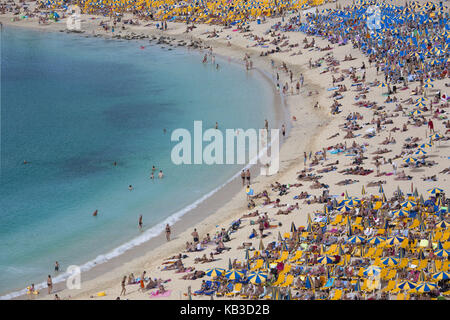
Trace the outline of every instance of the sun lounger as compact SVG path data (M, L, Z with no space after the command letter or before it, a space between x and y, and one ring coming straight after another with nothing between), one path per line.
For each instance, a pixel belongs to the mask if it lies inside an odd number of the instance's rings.
M340 300L342 296L342 292L343 293L341 289L337 289L334 293L333 298L330 300Z
M286 260L288 258L289 252L287 251L283 251L280 258L274 261L276 262L279 263L277 262L282 262Z
M293 283L294 277L293 275L289 275L286 277L286 281L282 284L281 283L280 287L285 287L289 286Z

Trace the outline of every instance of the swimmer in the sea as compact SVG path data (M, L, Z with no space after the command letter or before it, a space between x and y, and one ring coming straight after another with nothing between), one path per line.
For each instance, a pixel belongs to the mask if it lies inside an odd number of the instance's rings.
M162 171L161 169L158 175L159 179L161 179L165 176L164 175Z
M132 184L131 186L130 184L128 188L131 192L133 189Z

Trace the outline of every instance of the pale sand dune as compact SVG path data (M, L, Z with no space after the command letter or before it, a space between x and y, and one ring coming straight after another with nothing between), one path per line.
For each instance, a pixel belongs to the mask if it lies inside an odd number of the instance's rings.
M383 75L377 76L375 66L370 67L367 58L349 45L341 47L332 45L333 50L320 52L303 49L304 33L281 33L288 37L290 43L299 43L299 47L290 52L273 54L267 57L258 57L262 49L251 47L255 42L244 37L244 33L234 32L230 29L219 32L219 38L207 38L206 31L221 31L222 27L201 25L192 32L184 33L186 25L168 22L169 30L164 32L138 26L127 28L126 33L163 35L186 40L201 39L205 45L212 46L215 53L241 61L245 53L249 54L255 66L274 76L275 72L270 65L270 59L275 60L277 68L284 61L293 72L295 80L303 72L306 87L302 88L301 95L287 95L285 99L290 115L296 117L298 121L292 121L292 128L281 150L281 170L277 175L270 177L259 176L252 186L257 193L267 189L272 199L281 198L281 203L290 205L299 202L300 208L287 215L275 215L278 209L256 206L260 212L268 212L273 224L282 223L281 227L270 230L271 234L263 240L264 244L277 240L278 233L289 232L292 220L296 226L306 225L306 214L323 209L323 204L305 205L302 200L294 200L293 196L303 191L318 196L322 194L322 189L310 189L311 182L299 181L304 187L291 188L289 194L281 197L271 191L270 184L276 181L283 183L296 183L297 172L303 169L303 152L318 151L326 147L346 142L349 147L354 140L359 144L368 143L364 168L376 170L372 153L379 148L386 148L393 151L382 155L389 159L400 153L406 137L418 137L422 139L420 143L426 143L426 126L417 127L409 126L407 132L397 131L391 135L396 138L397 144L380 145L394 126L401 128L408 118L400 113L398 117L392 117L393 123L386 125L381 132L371 139L363 139L364 132L377 124L369 124L358 132L362 135L354 139L343 139L345 132L338 127L344 123L344 118L351 112L358 111L364 118L363 123L372 122L373 110L354 106L354 94L349 77L339 83L347 86L348 91L343 93L344 98L340 100L342 113L331 117L329 110L332 100L328 88L333 86L330 72L320 74L323 68L309 69L308 64L310 58L314 61L330 53L340 62L339 69L357 68L357 75L363 76L359 68L364 61L366 68L366 83L377 79L384 82ZM172 279L164 286L172 292L169 299L186 299L187 286L192 286L192 291L199 290L202 279L192 281L180 280L182 274L161 270L162 260L183 251L186 241L192 241L191 228L178 234L175 239L131 261L123 261L123 264L88 281L83 281L81 290L64 290L58 293L61 298L88 299L92 296L96 299L115 299L120 293L122 276L132 273L138 278L144 269L153 278ZM396 181L393 176L375 177L375 172L367 176L342 175L339 171L350 167L351 159L344 156L328 154L327 159L314 168L319 169L323 165L339 160L338 170L322 174L320 182L330 185L330 194L339 195L347 191L349 195L360 196L363 184L368 193L377 193L377 188L366 187L368 182L386 180L387 184L383 185L386 195L391 195L398 186L405 192L410 192L411 181L420 193L426 193L426 189L437 185L444 188L449 186L446 176L437 174L448 166L447 154L448 142L442 142L432 148L433 159L439 164L425 170L404 169L407 174L415 177L410 181ZM224 244L232 249L217 256L220 260L212 263L194 264L194 259L210 252L213 246L199 253L186 253L189 257L183 260L184 265L205 271L212 266L227 268L229 259L244 259L245 251L236 249L244 242L252 242L254 248L258 249L259 239L248 240L248 235L255 226L250 225L250 219L244 219L240 230L232 235L232 241ZM248 213L246 197L242 188L223 208L218 210L196 226L201 238L208 232L212 237L221 227L228 227L232 221ZM383 88L372 87L364 100L377 101L379 105L385 105L388 113L392 113L396 104L384 104ZM281 18L269 20L263 24L251 23L251 34L268 37L263 33ZM149 299L148 293L139 293L137 285L127 286L127 295L121 299ZM29 21L20 21L12 24L54 31L64 28L62 23L43 27ZM104 34L102 30L94 26L90 16L84 16L83 28L87 33ZM398 91L396 96L399 101L409 98L411 90ZM345 179L356 179L360 182L345 186L337 186L336 183ZM281 87L288 80L288 74L278 69ZM438 182L424 182L420 177L438 175ZM440 121L435 121L435 130L444 134L445 129ZM380 172L392 172L392 165L386 164L380 167ZM316 38L316 46L325 47L329 42ZM435 81L435 87L445 90L444 81ZM344 56L350 53L356 60L343 62ZM291 57L291 53L300 49L303 54ZM106 297L97 297L96 292L106 291ZM231 46L227 46L227 35L231 36ZM401 170L402 158L395 160ZM312 108L317 101L321 109ZM310 91L319 93L308 97ZM8 19L0 17L4 23L8 23ZM328 4L324 7L335 7L335 4ZM193 299L210 299L198 296ZM327 139L337 133L338 137ZM352 1L338 1L343 4Z

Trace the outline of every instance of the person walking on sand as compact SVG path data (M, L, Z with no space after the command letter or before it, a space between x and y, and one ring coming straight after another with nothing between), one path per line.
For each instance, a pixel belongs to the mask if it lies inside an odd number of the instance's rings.
M120 295L126 295L126 281L127 277L125 275L121 283L121 285L122 289Z
M283 137L285 137L286 131L285 125L283 123L282 128L282 133Z
M241 175L242 182L242 186L246 185L245 184L245 181L246 175L244 170L242 170Z
M430 130L430 135L433 131L433 133L435 132L434 127L434 125L432 119L430 118L428 122L428 127Z
M143 219L142 215L140 215L138 225L139 229L142 229L143 223Z
M196 229L195 228L191 235L193 236L193 240L195 244L196 243L199 241L199 235Z
M52 280L51 275L48 275L47 283L48 289L48 294L51 294L53 283L52 285Z
M166 226L165 233L166 231L166 237L167 241L171 241L170 240L171 229L168 223Z
M247 185L250 186L250 178L251 176L250 171L248 168L246 172Z
M269 120L265 119L265 129L268 130L269 124L268 125L268 121Z
M304 166L306 166L307 162L307 155L305 151L304 153Z

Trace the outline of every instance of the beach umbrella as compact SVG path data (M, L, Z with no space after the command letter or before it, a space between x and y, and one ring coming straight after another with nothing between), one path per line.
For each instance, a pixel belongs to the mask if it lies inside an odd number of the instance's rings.
M409 281L404 281L397 285L397 288L404 290L411 290L415 288L416 288L417 284L413 282Z
M428 153L422 149L418 149L414 154L419 155L424 155Z
M378 193L379 192L380 193L384 193L384 190L381 184L380 184Z
M416 100L417 103L421 102L425 102L429 100L428 99L424 97L421 97Z
M294 233L295 232L298 230L296 228L294 222L293 223L292 221L291 226L290 232Z
M348 206L354 207L355 206L361 203L361 200L354 198L350 199L344 200L345 205Z
M428 190L427 191L427 192L434 195L437 194L441 193L445 190L438 188L432 188Z
M249 281L254 284L260 284L266 282L268 276L267 273L257 272L251 272L248 277Z
M449 250L441 249L442 250L438 250L434 252L435 255L439 257L448 257L450 255L450 251Z
M426 143L424 144L423 144L419 146L421 149L428 148L432 147L434 145L430 143Z
M312 281L310 276L308 276L310 275L306 276L305 283L305 288L310 289L312 288Z
M265 249L264 246L262 239L260 239L259 248L259 250L264 250Z
M330 264L334 262L334 257L327 255L323 255L318 258L318 262L322 264Z
M386 257L388 258L381 259L381 263L384 265L389 266L394 266L398 265L399 261L397 258L390 257Z
M415 289L418 293L422 293L429 292L437 287L437 285L429 282L425 282L417 286Z
M442 138L442 135L438 134L440 133L436 133L432 135L430 135L430 138L435 140L438 139Z
M412 157L408 157L408 158L403 159L404 162L408 164L417 162L417 159Z
M389 245L400 244L407 238L403 237L396 236L392 237L391 237L387 239L387 244Z
M446 280L450 278L450 273L442 271L437 273L436 273L432 275L432 278L436 280Z
M436 227L440 228L444 228L445 229L449 227L450 225L450 223L444 220L436 224Z
M435 86L431 83L426 83L422 86L425 88L431 88Z
M346 205L344 205L342 206L337 208L338 211L341 212L347 212L352 210L352 208Z
M381 268L377 266L373 265L371 265L364 270L363 274L366 276L375 276L380 274L381 272Z
M230 280L237 280L241 279L244 275L243 272L233 269L231 270L230 270L225 273L225 277Z
M414 202L410 201L406 201L400 204L402 207L409 208L415 207L417 204Z
M419 110L414 110L412 113L412 115L417 116L423 114L423 111Z
M207 269L206 275L212 277L218 277L222 275L225 271L225 269L221 268L213 268L208 270Z
M352 236L347 239L347 242L355 244L359 244L363 242L364 242L365 239L363 237L355 235L356 236Z
M232 269L232 265L231 258L229 258L228 265L228 269Z
M366 241L370 244L378 244L384 242L386 239L384 237L376 236L371 238Z
M396 210L392 211L392 214L397 217L405 217L409 215L409 212L407 210L401 209L400 210Z
M423 102L419 102L415 104L416 107L421 108L425 107L426 106Z

